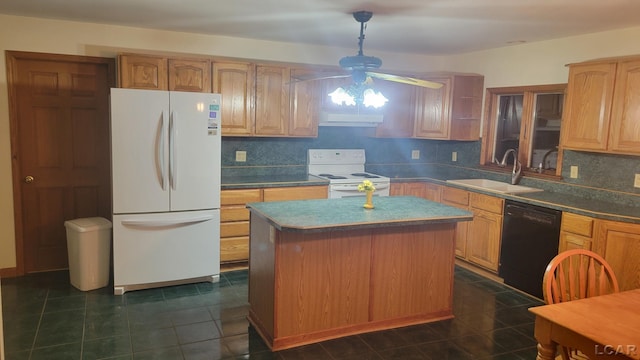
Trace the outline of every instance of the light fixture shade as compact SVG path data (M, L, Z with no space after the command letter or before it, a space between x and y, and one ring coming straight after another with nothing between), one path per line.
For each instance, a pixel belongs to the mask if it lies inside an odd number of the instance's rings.
M370 88L369 88L364 91L363 96L363 104L367 107L379 108L385 105L388 100L381 92L377 92Z
M340 87L339 87L329 94L333 103L340 105L343 105L352 106L356 105L355 98L351 95L347 93L344 88Z
M357 105L363 105L367 107L379 108L385 105L388 100L382 93L376 91L369 86L364 84L356 84L347 88L339 87L329 94L333 103L340 105L352 106Z

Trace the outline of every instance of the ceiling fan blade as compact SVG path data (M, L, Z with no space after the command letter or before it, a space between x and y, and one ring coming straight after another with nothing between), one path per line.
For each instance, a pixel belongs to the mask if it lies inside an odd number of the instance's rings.
M296 77L292 76L291 81L291 83L322 80L331 79L335 79L351 77L351 75L349 74L340 74L338 75L331 75L316 77L307 78L305 77Z
M366 74L371 77L389 81L397 82L411 85L429 88L434 89L439 89L444 85L441 83L435 82L403 76L388 74L367 71Z

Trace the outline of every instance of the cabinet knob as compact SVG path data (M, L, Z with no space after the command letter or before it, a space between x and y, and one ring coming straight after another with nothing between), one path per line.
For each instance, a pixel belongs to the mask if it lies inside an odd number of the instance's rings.
M25 183L31 183L35 180L33 176L28 175L28 176L25 177L24 180Z

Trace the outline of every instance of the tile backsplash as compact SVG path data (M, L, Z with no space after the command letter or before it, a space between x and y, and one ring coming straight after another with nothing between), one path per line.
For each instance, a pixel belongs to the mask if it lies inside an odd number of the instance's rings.
M447 165L461 168L478 169L481 147L481 141L468 142L412 139L374 138L375 128L334 127L320 127L318 138L224 137L222 143L222 173L235 173L242 171L260 174L272 172L279 173L306 173L307 159L307 150L315 148L362 148L366 150L367 165L383 166L396 165L415 167L427 167L435 165ZM634 174L640 173L640 157L603 154L572 151L565 151L563 163L562 183L635 194L640 194L640 189L633 187ZM246 162L235 162L236 151L246 151ZM575 179L570 178L569 171L571 165L579 167L579 176ZM412 150L420 150L420 159L411 159ZM457 161L452 161L451 152L457 152Z

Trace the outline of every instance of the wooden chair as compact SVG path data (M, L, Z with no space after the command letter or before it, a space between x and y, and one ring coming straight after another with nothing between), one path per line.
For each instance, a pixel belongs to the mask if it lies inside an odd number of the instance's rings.
M619 292L619 285L611 266L599 255L591 251L583 249L574 249L562 252L552 259L546 268L543 279L543 291L544 301L548 304L552 304L612 293ZM560 354L563 360L578 359L588 359L577 350L560 346Z

